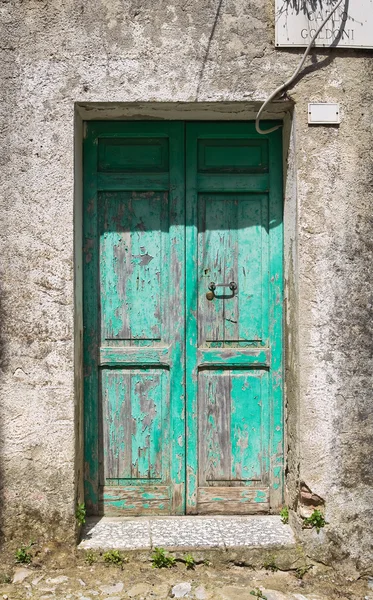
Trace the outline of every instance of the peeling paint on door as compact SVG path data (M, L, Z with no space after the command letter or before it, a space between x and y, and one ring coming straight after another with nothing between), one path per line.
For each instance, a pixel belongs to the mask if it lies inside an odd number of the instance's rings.
M251 124L221 123L90 122L84 146L85 179L85 285L84 289L85 359L86 501L90 513L127 514L240 513L265 512L282 501L282 358L281 354L282 276L281 157L279 134L259 139Z
M85 216L85 246L93 258L87 263L85 275L85 321L86 325L85 358L88 367L85 389L86 469L86 501L90 512L112 514L182 514L185 510L184 303L184 125L180 123L125 123L95 122L88 124L84 150L86 211Z
M186 193L187 271L187 442L187 509L189 513L207 513L238 514L266 512L282 503L282 236L281 135L278 131L268 137L259 136L251 123L192 123L187 126L187 184Z

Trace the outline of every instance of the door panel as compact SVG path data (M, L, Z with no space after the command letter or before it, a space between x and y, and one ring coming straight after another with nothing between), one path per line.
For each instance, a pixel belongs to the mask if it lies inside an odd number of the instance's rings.
M168 420L169 408L167 404L168 392L168 373L164 370L144 369L140 370L128 369L103 369L101 373L101 392L103 411L103 457L104 461L102 485L115 485L119 482L142 479L147 480L162 480L162 476L167 479L162 458L162 439L169 439ZM167 455L163 459L167 461Z
M199 403L200 418L199 445L200 457L199 472L199 481L201 485L219 485L221 481L228 483L248 481L261 481L263 476L262 457L262 435L268 430L267 415L263 409L267 394L267 374L256 371L221 369L200 370L199 379L200 392Z
M101 319L101 343L104 347L107 341L120 341L123 346L136 346L159 343L162 335L162 320L165 321L165 303L161 300L167 297L167 272L161 268L167 255L168 217L168 193L150 192L118 192L99 194L100 277Z
M199 219L198 228L198 252L199 286L201 292L198 297L199 303L198 309L199 345L210 347L243 347L257 344L267 338L267 312L268 296L266 292L268 285L268 196L227 194L200 194L198 200ZM233 294L229 287L217 288L215 292L215 301L207 302L203 290L208 291L210 282L221 283L235 282L238 286L237 292Z
M112 123L96 122L88 125L85 146L86 174L91 169L85 200L85 246L86 250L85 299L85 362L86 492L87 507L94 513L137 515L142 514L176 514L184 512L185 495L184 348L184 160L183 125L179 123Z
M275 422L273 396L273 364L281 366L281 306L282 288L281 256L271 257L272 247L278 251L281 246L281 198L272 193L270 163L273 159L272 140L258 136L251 124L221 123L189 123L187 127L187 247L198 249L187 256L187 375L188 453L188 513L206 513L240 514L269 511L271 493L280 486L280 470L282 463L282 447L278 446L274 455L272 444L271 421ZM276 373L276 386L281 387L281 367ZM279 363L273 363L272 353L280 355ZM281 412L277 411L276 417L281 424ZM274 494L273 507L278 502ZM282 180L276 180L277 188ZM277 472L272 468L275 461Z

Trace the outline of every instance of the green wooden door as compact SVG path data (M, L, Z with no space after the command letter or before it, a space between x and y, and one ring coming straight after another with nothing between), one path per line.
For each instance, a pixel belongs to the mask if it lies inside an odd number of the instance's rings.
M91 513L138 514L182 514L185 509L185 411L184 366L185 362L184 293L184 231L184 126L180 123L141 123L94 122L87 124L84 146L85 196L84 224L85 284L84 288L85 352L85 452L86 504Z
M281 144L278 132L269 138L256 135L253 124L235 123L204 124L192 122L187 128L187 182L186 186L187 234L187 247L194 250L187 253L187 347L188 503L188 512L203 514L241 514L266 511L281 504L282 496L282 307L282 221Z
M252 513L278 507L282 500L282 227L281 146L278 132L264 138L256 134L252 124L243 123L119 122L94 122L86 124L84 147L84 239L85 458L86 504L91 513L134 515L200 513Z

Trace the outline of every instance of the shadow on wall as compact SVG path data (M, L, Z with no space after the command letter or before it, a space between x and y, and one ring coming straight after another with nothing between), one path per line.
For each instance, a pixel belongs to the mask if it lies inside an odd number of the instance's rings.
M338 0L283 0L283 11L291 10L296 12L297 14L302 13L307 14L307 15L318 10L328 8L333 9L335 6ZM347 12L349 0L345 0L344 5L343 2L341 8Z

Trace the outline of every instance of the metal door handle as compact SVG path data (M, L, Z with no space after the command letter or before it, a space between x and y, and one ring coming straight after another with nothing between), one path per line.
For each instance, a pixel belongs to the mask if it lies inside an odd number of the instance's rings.
M234 282L218 284L216 284L213 282L211 282L208 287L212 292L218 287L229 287L232 292L233 290L233 292L237 290L237 284Z

